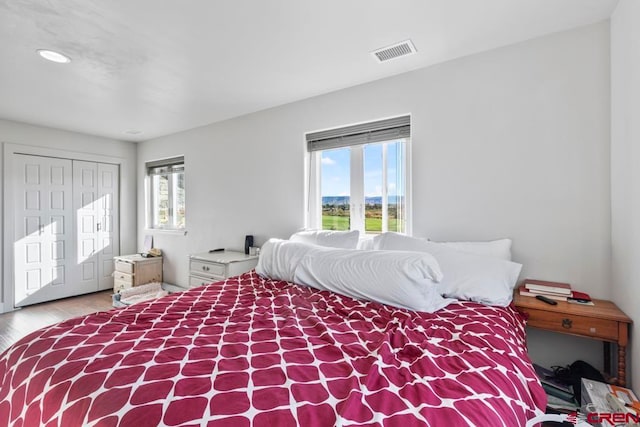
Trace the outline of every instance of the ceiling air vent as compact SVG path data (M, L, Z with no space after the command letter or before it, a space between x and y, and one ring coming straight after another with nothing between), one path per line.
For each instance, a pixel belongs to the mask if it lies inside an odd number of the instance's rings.
M384 62L400 57L416 53L416 50L411 40L406 40L371 52L377 58L379 62Z

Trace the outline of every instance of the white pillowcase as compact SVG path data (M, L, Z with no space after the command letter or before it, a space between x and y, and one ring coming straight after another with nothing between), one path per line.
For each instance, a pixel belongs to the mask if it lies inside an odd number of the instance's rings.
M374 248L382 250L394 250L427 252L435 257L444 275L438 286L442 294L446 297L468 300L490 305L505 306L509 305L512 299L513 290L523 265L506 260L462 252L440 244L395 233L384 233L374 238Z
M269 239L261 248L259 259L255 270L259 275L273 279L293 282L295 277L295 270L304 256L309 252L318 247L308 244L277 239Z
M300 242L315 245L328 247L348 249L354 249L358 246L359 230L345 231L317 230L310 230L308 231L302 231L295 233L290 237L289 241Z
M396 251L365 251L325 248L294 242L271 239L262 248L258 265L255 270L262 276L298 283L322 290L328 290L357 299L363 299L417 311L432 312L436 311L453 301L442 297L436 285L442 277L437 261L427 253Z
M512 243L511 239L498 239L500 240L488 241L456 242L433 242L456 250L468 253L502 259L507 261L511 261L511 247Z
M359 239L358 243L356 248L359 250L373 250L374 248L374 241L372 236L367 236L369 237L363 237Z

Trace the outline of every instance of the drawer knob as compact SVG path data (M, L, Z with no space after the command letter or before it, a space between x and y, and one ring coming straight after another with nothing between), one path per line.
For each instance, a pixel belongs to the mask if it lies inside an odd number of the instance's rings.
M563 319L562 320L562 327L566 329L571 329L572 327L572 320L567 318Z
M207 266L202 266L202 269L205 271L209 271L209 267Z

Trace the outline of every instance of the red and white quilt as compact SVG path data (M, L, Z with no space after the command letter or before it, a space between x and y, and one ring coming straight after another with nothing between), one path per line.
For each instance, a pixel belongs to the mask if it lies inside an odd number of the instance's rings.
M475 303L455 303L431 315L362 301L285 282L266 280L251 272L235 278L126 308L80 317L39 330L22 339L0 356L0 426L9 426L249 426L441 426L522 426L545 406L546 398L526 353L523 318L511 308L490 307Z

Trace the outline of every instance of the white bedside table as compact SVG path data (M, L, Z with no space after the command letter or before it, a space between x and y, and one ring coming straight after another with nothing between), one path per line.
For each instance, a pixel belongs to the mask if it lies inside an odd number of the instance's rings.
M258 259L258 255L246 255L242 252L230 251L222 251L218 252L193 254L189 256L189 287L195 287L226 279L230 277L236 276L251 270L257 265Z

